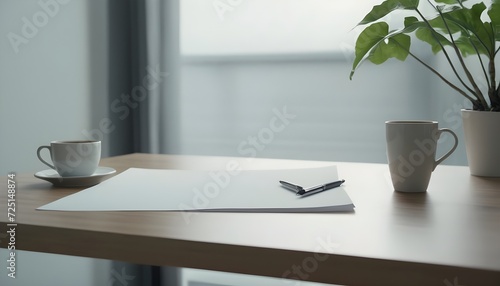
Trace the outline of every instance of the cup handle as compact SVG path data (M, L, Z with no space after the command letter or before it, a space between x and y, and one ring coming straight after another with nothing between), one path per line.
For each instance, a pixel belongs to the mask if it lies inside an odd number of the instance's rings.
M55 167L46 161L41 157L40 153L42 149L47 148L49 150L49 154L50 154L52 158L51 151L51 150L50 146L40 146L37 150L37 156L40 161L46 165L53 169L55 169Z
M438 165L448 157L454 152L458 145L458 138L456 134L451 130L447 128L441 128L443 129L439 129L437 134L439 138L443 132L447 132L451 134L454 138L455 142L454 141L454 146L445 154L441 157L435 161L435 166L434 164L433 172L437 165Z

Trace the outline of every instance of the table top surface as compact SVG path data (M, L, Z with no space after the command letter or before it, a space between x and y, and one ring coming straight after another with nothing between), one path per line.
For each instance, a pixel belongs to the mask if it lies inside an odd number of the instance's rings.
M229 162L237 162L242 169L276 169L318 167L334 164L338 166L339 177L346 180L344 187L356 207L354 213L247 213L125 212L74 212L36 211L38 207L78 191L84 188L58 188L29 174L16 174L16 249L127 261L144 264L199 268L340 284L408 285L452 285L456 281L461 285L500 285L500 178L487 178L471 176L467 167L439 165L434 172L427 193L410 194L394 192L391 184L387 164L379 164L222 157L135 154L101 159L101 166L112 167L119 173L131 167L172 169L224 170ZM2 179L1 206L7 206L7 176ZM0 225L4 231L8 227L7 210L0 217ZM7 248L7 240L1 239L0 247Z

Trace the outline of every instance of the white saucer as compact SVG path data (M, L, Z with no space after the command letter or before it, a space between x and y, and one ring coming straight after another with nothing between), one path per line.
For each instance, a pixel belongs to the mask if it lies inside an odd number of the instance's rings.
M64 187L83 187L95 185L101 182L108 176L116 172L116 170L112 168L106 167L98 167L94 174L87 176L61 177L55 170L51 169L44 170L36 173L35 172L34 176L40 179L50 182L55 186Z

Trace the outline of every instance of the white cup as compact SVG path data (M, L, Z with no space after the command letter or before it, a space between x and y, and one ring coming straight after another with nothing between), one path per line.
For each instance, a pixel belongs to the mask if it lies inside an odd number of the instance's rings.
M386 121L386 129L387 155L392 182L395 190L402 192L426 192L432 173L438 164L439 164L454 152L458 144L458 139L456 135L452 130L444 128L439 129L437 121ZM453 147L443 156L436 160L437 141L443 132L447 132L451 134L455 141Z
M89 176L93 174L99 165L101 154L101 141L52 141L50 146L40 146L37 150L37 155L40 161L58 172L62 177L83 176ZM53 165L44 160L41 156L41 152L44 148L48 148Z

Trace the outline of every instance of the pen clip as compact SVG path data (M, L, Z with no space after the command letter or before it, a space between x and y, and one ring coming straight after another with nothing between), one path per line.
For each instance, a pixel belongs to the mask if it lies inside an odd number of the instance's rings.
M299 186L299 185L284 181L279 181L282 186L286 188L295 192L298 194L305 191L303 187Z
M314 186L306 189L302 189L301 191L297 192L297 195L299 195L303 197L311 195L325 191L331 189L339 187L346 181L342 179L343 180L340 180L324 184Z

